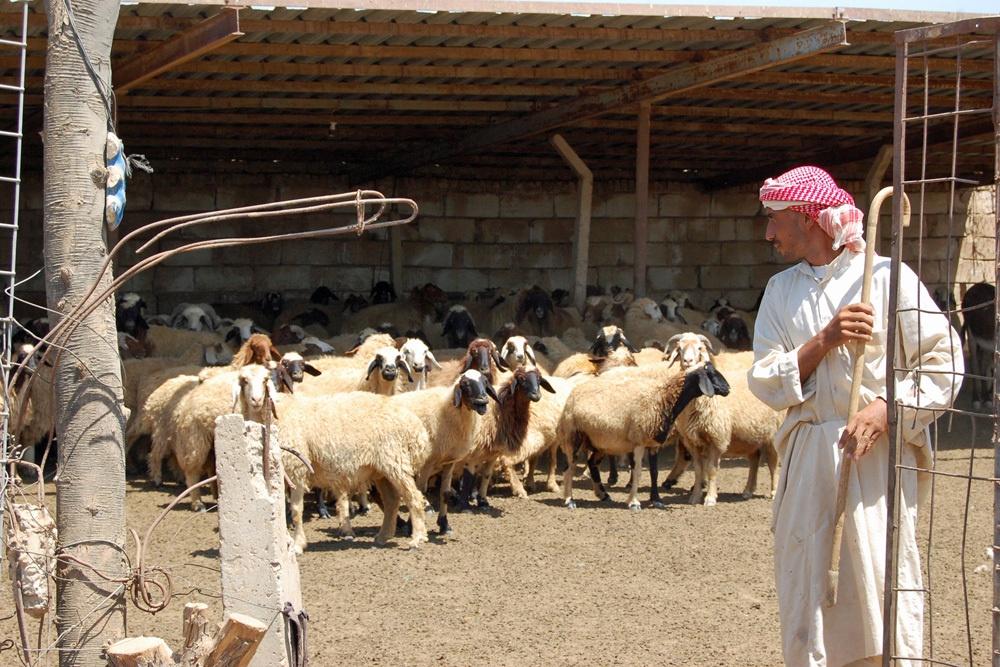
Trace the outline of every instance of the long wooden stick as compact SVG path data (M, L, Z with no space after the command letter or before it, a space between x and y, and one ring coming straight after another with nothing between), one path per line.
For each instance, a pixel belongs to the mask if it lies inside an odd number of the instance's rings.
M827 607L833 606L836 602L839 579L839 565L845 514L848 482L850 477L851 459L847 458L845 449L839 480L835 517L835 522L828 573ZM887 187L880 190L873 199L869 208L866 232L865 262L862 283L861 303L870 304L871 287L879 213L883 200L893 194L893 187ZM864 367L865 349L865 341L858 341L856 347L847 421L848 425L858 412ZM910 213L909 201L904 192L904 226L908 225Z

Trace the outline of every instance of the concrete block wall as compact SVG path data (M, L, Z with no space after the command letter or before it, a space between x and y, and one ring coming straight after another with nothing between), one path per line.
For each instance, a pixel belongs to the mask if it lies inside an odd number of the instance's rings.
M379 185L387 196L414 198L421 210L416 222L400 228L405 284L396 286L398 294L429 281L455 293L538 284L547 289L572 287L572 240L577 207L575 183L489 183L403 179ZM254 302L266 291L280 291L288 298L305 298L321 284L341 294L368 293L373 282L390 278L391 246L388 229L335 236L201 250L175 255L131 280L126 288L144 293L153 311L168 312L180 301ZM738 307L751 308L770 276L786 267L764 239L766 223L753 186L711 194L683 184L653 183L649 199L647 293L658 298L671 289L683 289L703 308L723 294ZM128 203L120 235L167 218L261 203L348 192L348 185L313 175L184 175L139 173L128 183ZM917 269L917 234L922 237L920 273L932 289L949 278L962 285L993 276L995 257L995 192L989 188L961 192L952 203L946 193L931 193L914 205L920 229L907 230L903 259ZM631 182L599 182L595 184L591 225L589 283L609 287L634 285L634 194ZM159 243L158 251L199 240L306 231L354 224L352 207L339 214L324 213L214 223L180 229ZM42 267L42 180L39 174L27 174L23 191L17 269L22 278ZM20 297L44 303L44 282L40 275L17 289ZM131 243L116 263L116 273L138 260ZM888 204L883 209L883 227L888 235ZM847 190L861 192L861 183L845 183ZM0 210L10 210L10 203L0 199Z

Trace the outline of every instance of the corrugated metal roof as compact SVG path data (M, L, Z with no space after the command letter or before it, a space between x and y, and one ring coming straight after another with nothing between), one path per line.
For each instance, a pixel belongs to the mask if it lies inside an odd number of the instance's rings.
M896 43L892 33L967 17L956 14L875 10L487 2L363 2L351 9L309 0L284 8L243 6L238 15L242 36L117 94L118 125L127 147L172 170L243 169L335 174L359 179L397 173L490 179L540 180L570 177L548 138L559 131L600 179L632 179L635 168L638 102L648 82L671 85L694 77L695 84L651 99L651 179L697 181L711 188L737 183L789 163L848 161L849 176L862 177L879 146L892 141ZM228 9L219 3L167 4L144 2L121 6L112 53L115 84L129 62ZM961 52L961 106L990 107L996 78L995 50L989 43L929 57L930 109L953 110L958 56ZM31 2L26 114L40 116L47 26L42 1ZM797 36L832 23L833 13L846 19L847 44L809 55ZM988 181L994 177L988 136L972 138L960 169ZM800 57L739 73L744 56L777 43ZM0 36L12 37L20 30L19 5L5 2L0 10ZM15 68L13 53L1 51L0 68L6 81ZM729 55L735 64L706 81L704 72ZM10 120L13 100L0 95L2 120ZM566 120L557 112L572 105L584 110ZM556 126L545 125L545 115L561 119ZM619 92L630 104L614 106ZM515 125L518 132L500 132L505 125Z

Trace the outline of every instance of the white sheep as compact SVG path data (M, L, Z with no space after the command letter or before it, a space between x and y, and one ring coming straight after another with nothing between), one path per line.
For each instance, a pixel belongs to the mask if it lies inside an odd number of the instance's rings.
M312 359L312 366L321 374L302 383L300 392L310 395L320 395L353 391L365 391L385 395L394 395L403 381L413 382L413 376L408 364L400 352L394 347L389 346L376 350L366 368L361 360L355 359L347 361L341 358L337 363L331 363L331 357Z
M748 389L747 372L753 360L752 353L722 353L713 356L704 336L685 334L671 340L667 354L669 363L679 360L685 370L709 360L729 372L731 392L726 398L705 396L695 399L677 419L675 429L685 450L690 453L695 470L695 478L690 497L690 504L716 505L717 499L717 476L720 460L723 455L746 457L750 461L747 481L743 493L743 498L751 498L756 489L761 453L766 452L771 481L767 497L772 498L777 488L781 465L773 442L784 417L784 411L776 412L757 399ZM680 473L677 464L667 480ZM679 464L684 460L679 449L677 460ZM702 482L707 488L703 496Z
M432 367L440 370L442 367L424 341L416 338L409 338L399 347L399 352L410 368L415 381L400 383L400 390L407 391L421 390L428 386L428 375Z
M411 509L412 534L409 546L414 549L428 538L423 516L424 498L416 486L414 461L426 459L430 446L428 435L420 419L411 412L397 405L390 405L387 397L366 392L351 392L322 397L275 394L267 370L249 366L241 369L234 392L245 419L262 422L265 410L272 406L276 409L279 443L301 454L314 469L310 474L301 462L281 454L287 473L296 487L291 494L291 510L295 533L295 550L301 554L307 543L302 524L304 494L307 486L330 490L336 495L341 534L348 539L355 539L350 523L349 498L352 491L374 482L382 497L384 515L381 529L375 539L376 544L383 545L395 534L397 512L401 503ZM254 396L267 396L268 400L254 400Z
M437 524L442 534L451 533L451 528L448 522L445 495L450 488L452 476L456 465L465 461L474 449L476 428L479 417L487 412L488 398L500 400L485 375L474 369L468 369L462 373L451 387L429 387L420 391L401 393L391 398L390 405L404 408L414 413L421 419L430 439L431 449L423 461L413 461L420 466L418 485L424 490L430 476L442 470ZM411 506L411 516L419 512L421 508Z
M525 337L520 335L514 335L506 339L498 354L512 371L527 365L537 367L537 360L533 348Z
M213 307L206 303L195 304L187 303L179 303L170 314L169 326L176 329L182 329L190 331L214 331L219 325L220 319Z
M595 492L599 499L607 501L608 495L600 479L597 463L600 454L614 455L633 454L633 462L640 462L645 449L658 449L664 442L677 417L690 401L701 395L728 394L728 386L724 377L710 364L705 364L684 374L676 372L664 364L630 368L622 366L578 384L569 393L559 424L557 438L570 465L563 476L563 501L570 509L576 506L572 496L575 470L574 448L585 445L592 450L588 461ZM634 469L628 505L633 510L641 509L638 494L639 473ZM654 505L659 501L655 478L651 483L650 496Z
M149 349L147 357L162 358L174 358L178 363L205 364L208 355L207 350L212 349L215 363L209 365L223 365L232 361L232 352L221 337L210 331L195 331L152 325L145 334L145 343ZM217 363L226 356L230 359L222 364Z

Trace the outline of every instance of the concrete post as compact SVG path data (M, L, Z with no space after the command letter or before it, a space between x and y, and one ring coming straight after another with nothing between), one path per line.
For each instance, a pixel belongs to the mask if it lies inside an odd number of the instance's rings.
M297 613L302 610L299 572L296 558L290 547L286 526L283 472L275 429L270 436L269 477L266 481L263 474L263 426L234 414L219 417L216 421L216 466L218 477L219 499L218 504L224 616L239 613L259 620L268 626L267 633L250 663L250 667L292 667L297 648L291 644L295 634L281 610L289 602Z

